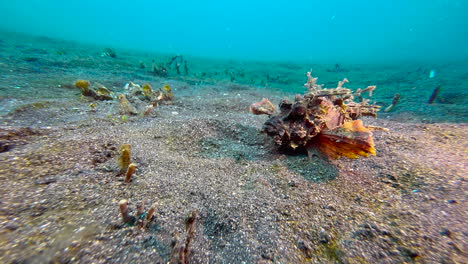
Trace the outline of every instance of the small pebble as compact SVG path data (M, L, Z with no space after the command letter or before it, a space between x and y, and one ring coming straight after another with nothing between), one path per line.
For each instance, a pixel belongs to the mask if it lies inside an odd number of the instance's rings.
M403 256L409 257L410 258L414 260L418 258L419 256L419 254L415 251L409 248L399 246L397 248Z
M451 233L450 230L449 230L445 228L443 228L440 233L442 235L449 237L451 237Z
M10 223L6 225L5 228L6 229L12 231L13 231L19 228L19 225L18 225L14 223Z
M299 241L301 242L298 242L297 246L304 254L306 258L311 258L313 255L312 251L310 247L306 245L304 241Z

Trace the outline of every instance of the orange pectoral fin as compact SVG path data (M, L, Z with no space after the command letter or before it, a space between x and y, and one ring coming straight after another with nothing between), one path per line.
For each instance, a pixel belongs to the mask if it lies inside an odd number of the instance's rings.
M363 125L361 120L356 120L347 122L342 126L332 130L323 130L317 137L316 144L320 151L331 158L337 158L344 156L350 158L357 158L360 156L368 157L370 154L375 155L376 151L374 147L372 132Z

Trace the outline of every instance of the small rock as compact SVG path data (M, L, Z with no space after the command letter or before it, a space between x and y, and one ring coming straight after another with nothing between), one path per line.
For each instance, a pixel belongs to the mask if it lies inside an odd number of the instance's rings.
M297 185L295 181L289 181L288 185L291 187L297 187Z
M71 247L75 248L80 246L80 242L75 240L70 243L70 247Z
M271 248L264 248L262 251L261 255L262 259L267 260L273 261L274 259L274 250Z
M452 241L449 241L447 244L451 246L452 246L453 249L459 253L462 253L463 252L461 248L456 244Z
M98 240L105 241L107 240L110 240L110 237L103 235L99 235L95 237L97 241Z
M352 237L357 239L360 240L367 239L371 239L375 237L371 230L367 229L359 229L353 233Z
M416 252L408 248L404 247L397 247L398 251L404 256L409 258L413 260L419 257L419 254Z
M304 241L299 241L297 245L298 248L303 252L306 257L307 258L311 258L313 256L312 251L310 247L306 245Z
M440 233L442 235L446 236L450 238L451 236L451 231L445 228L443 228Z
M0 153L2 152L6 152L10 150L11 148L11 146L6 144L7 143L0 142Z
M45 212L39 211L35 212L34 211L31 215L32 217L36 217L40 216Z
M386 230L382 230L381 233L384 237L385 236L393 237L392 233L390 231Z
M331 236L323 229L322 229L319 236L319 242L323 244L326 244L331 241Z
M40 185L46 185L57 182L57 179L52 177L47 177L49 178L37 179L35 180L35 184Z
M18 225L14 223L8 223L5 227L5 229L12 231L13 231L19 228L19 225Z
M395 182L399 181L398 180L395 176L390 174L386 174L385 177L390 180Z

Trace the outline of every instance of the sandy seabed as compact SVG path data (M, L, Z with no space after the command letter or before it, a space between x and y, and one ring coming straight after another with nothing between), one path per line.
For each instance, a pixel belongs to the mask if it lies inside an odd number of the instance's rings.
M467 159L466 95L459 86L460 78L466 78L468 70L454 67L441 82L447 88L433 105L425 104L433 89L428 89L432 80L418 78L414 72L427 71L430 67L367 66L343 65L340 72L332 65L314 65L318 76L334 85L344 76L357 81L356 88L377 83L374 100L386 108L395 92L402 93L402 100L392 112L381 114L378 119L364 118L364 124L389 128L388 132L374 132L377 155L366 158L325 161L321 158L281 153L265 135L258 133L267 117L251 115L247 110L250 104L266 97L276 104L284 97L303 92L305 65L273 64L264 71L261 65L235 62L203 62L188 58L191 73L178 75L170 69L168 77L155 76L149 72L152 57L117 50L117 58L101 57L102 48L92 48L45 38L33 38L3 33L0 43L0 172L0 263L260 263L466 263L467 237L466 191ZM160 105L148 116L121 116L117 101L96 101L96 111L89 111L92 100L80 97L80 91L72 85L76 79L85 79L103 84L115 92L121 92L126 82L151 83L153 87L171 86L176 98L171 104ZM146 211L152 204L156 206L155 219L144 229L122 223L118 205L121 199L128 199L131 214L136 214L136 204L143 204ZM117 167L118 148L123 144L132 145L132 162L138 166L131 183L124 183Z

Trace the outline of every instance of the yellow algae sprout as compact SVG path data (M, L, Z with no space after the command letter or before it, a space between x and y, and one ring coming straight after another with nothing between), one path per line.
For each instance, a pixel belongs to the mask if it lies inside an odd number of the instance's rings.
M161 91L161 94L157 97L158 101L168 101L173 99L174 95L173 95L171 87L167 84L165 85L164 85Z
M131 163L131 145L129 144L122 144L119 149L119 153L118 164L120 168L120 172L122 173L126 172L128 168Z
M150 84L146 83L147 84L144 84L142 88L143 94L145 96L150 97L153 92L153 90Z
M75 86L83 90L85 90L89 88L90 86L90 82L86 80L78 80L75 82Z

